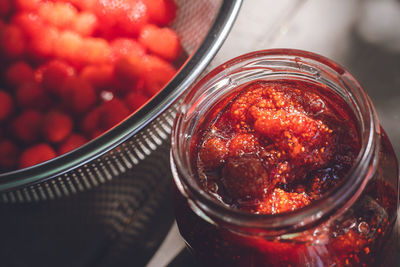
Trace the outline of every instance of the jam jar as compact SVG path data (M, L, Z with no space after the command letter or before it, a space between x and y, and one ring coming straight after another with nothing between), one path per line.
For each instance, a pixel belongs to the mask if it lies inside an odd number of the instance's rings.
M174 180L173 197L177 224L189 250L201 264L209 266L371 266L390 265L398 247L396 226L398 203L398 162L387 136L381 127L373 104L356 79L345 69L329 59L309 52L289 49L272 49L245 54L229 61L216 68L194 85L179 107L172 133L171 166Z

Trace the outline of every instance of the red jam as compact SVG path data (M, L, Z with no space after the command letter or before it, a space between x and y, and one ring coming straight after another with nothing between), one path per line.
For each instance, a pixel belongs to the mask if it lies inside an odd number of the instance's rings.
M202 185L226 203L236 208L263 214L272 214L291 211L308 205L322 196L340 182L351 167L360 149L357 131L352 114L345 102L332 94L328 95L327 90L318 85L302 81L281 80L270 82L255 82L247 86L219 112L215 119L210 118L211 123L204 130L203 136L199 144L197 164Z
M282 79L271 81L256 81L240 87L224 98L219 100L200 120L191 140L191 159L192 169L197 171L195 178L203 189L228 209L236 209L245 213L264 214L271 215L296 211L313 204L341 185L361 150L361 136L357 120L351 107L340 96L324 85L310 81ZM269 234L258 228L232 228L228 219L213 221L204 210L195 207L196 198L189 195L189 203L178 187L174 187L174 198L176 218L180 231L193 255L203 264L210 266L375 266L388 257L394 245L392 241L397 205L397 161L389 141L382 129L377 171L355 203L344 212L321 223L287 234Z

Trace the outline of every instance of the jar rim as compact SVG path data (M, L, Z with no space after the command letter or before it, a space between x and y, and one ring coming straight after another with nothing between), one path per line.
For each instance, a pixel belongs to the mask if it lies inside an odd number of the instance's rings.
M350 207L362 192L370 178L374 174L376 166L380 127L376 112L371 101L357 80L344 67L325 57L311 52L293 49L270 49L253 52L239 56L224 63L214 69L195 84L183 101L175 120L171 136L171 166L174 179L181 193L192 196L195 200L195 205L207 216L220 224L227 224L239 231L241 227L263 229L271 233L279 234L298 231L318 224L335 214L340 213ZM181 158L178 139L183 137L178 130L183 122L182 116L187 110L186 104L187 100L193 98L198 90L209 85L208 82L221 73L225 73L239 65L257 59L264 60L275 57L286 58L292 60L306 60L322 66L333 73L348 87L345 88L355 104L361 124L360 131L361 149L352 167L341 183L325 194L319 199L307 206L293 211L276 214L257 214L246 212L226 206L209 194L196 182L196 178L191 175Z

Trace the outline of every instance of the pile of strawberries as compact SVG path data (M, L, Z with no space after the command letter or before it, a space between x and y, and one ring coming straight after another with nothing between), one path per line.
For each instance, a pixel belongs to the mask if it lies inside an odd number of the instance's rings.
M0 172L34 165L75 149L114 126L145 103L162 88L177 73L173 64L181 54L181 48L178 36L169 26L174 19L177 9L176 3L171 0L0 0L0 69L1 73L0 96Z

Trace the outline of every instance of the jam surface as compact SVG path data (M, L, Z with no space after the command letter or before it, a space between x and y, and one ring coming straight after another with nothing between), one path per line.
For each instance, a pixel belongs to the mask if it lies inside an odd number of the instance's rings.
M200 127L200 136L197 143L194 161L196 165L200 182L205 189L217 198L232 207L260 214L273 214L292 211L308 205L322 196L341 182L353 164L360 149L360 143L352 111L344 100L327 90L323 85L297 80L279 80L275 81L257 81L244 86L236 96L226 105L216 107L209 116Z

